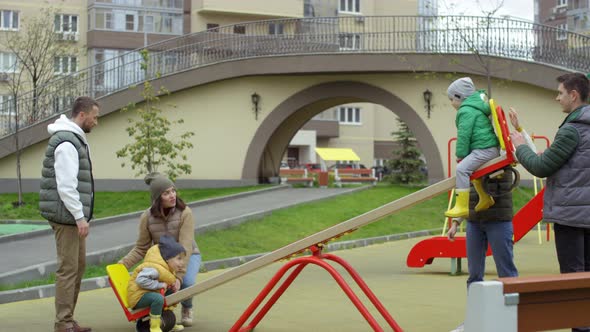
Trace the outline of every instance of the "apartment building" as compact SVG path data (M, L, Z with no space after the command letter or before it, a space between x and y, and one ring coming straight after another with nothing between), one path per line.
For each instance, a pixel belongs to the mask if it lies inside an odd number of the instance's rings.
M129 51L170 38L208 29L212 31L221 26L234 25L233 34L246 34L247 26L239 23L261 20L284 18L354 16L357 28L365 29L363 16L382 15L435 15L437 11L437 0L254 0L247 1L229 0L32 0L26 1L2 0L0 4L0 35L11 33L24 33L20 27L27 18L40 13L39 9L51 5L57 9L54 26L55 32L61 33L66 41L84 48L84 52L74 56L65 54L55 60L55 75L68 74L94 64L96 73L106 72L122 63L137 62L139 55ZM296 164L316 162L315 147L352 147L361 158L361 162L369 167L382 162L390 157L393 146L391 134L397 127L395 110L388 110L378 105L363 103L339 106L325 111L306 124L291 143L284 157ZM2 49L0 44L0 102L9 97L2 79L10 75L15 62L14 56ZM338 42L342 50L354 52L362 50L364 42L361 35L342 27ZM96 75L96 88L108 91L114 81L107 76ZM268 25L268 34L281 34L290 28L281 23L272 24ZM127 72L118 79L141 73L138 62L137 68L125 66ZM1 109L0 114L0 123L7 125L11 121L1 121L2 117L10 116L10 109ZM119 63L103 61L116 58Z
M582 34L586 34L590 33L590 2L587 0L534 0L535 22L540 24L547 25ZM559 34L555 37L559 40L564 40L567 38L565 34Z
M7 102L11 97L9 85L19 68L16 55L8 50L6 46L7 40L17 34L26 34L27 18L42 15L47 15L48 11L39 11L40 7L49 8L56 8L56 14L54 18L48 17L48 21L54 20L51 28L56 32L56 39L65 45L68 50L53 59L53 70L55 76L70 74L87 65L85 54L81 51L86 42L85 29L81 29L86 25L85 0L49 1L34 0L30 1L24 1L2 0L0 6L0 135L14 127L14 110L11 104ZM56 103L63 103L63 100L55 100ZM23 84L24 90L28 88Z

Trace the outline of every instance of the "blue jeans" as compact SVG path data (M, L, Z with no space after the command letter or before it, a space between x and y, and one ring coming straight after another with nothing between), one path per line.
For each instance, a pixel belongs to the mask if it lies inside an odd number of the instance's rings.
M186 269L186 273L183 278L181 288L181 290L192 286L195 284L198 273L200 269L201 261L201 254L192 254L189 260L188 265ZM189 308L189 309L193 307L193 298L191 297L181 302L182 308Z
M513 260L513 226L511 221L483 222L476 222L468 221L466 231L466 240L469 277L467 281L467 288L472 282L483 281L485 270L486 251L488 247L488 242L491 247L497 271L499 277L513 277L518 276L518 272Z

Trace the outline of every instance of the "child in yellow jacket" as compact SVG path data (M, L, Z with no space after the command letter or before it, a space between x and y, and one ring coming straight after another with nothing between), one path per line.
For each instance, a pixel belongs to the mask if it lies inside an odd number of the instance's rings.
M164 297L159 291L162 289L169 289L174 292L180 289L180 283L176 277L176 273L183 267L183 255L186 253L184 247L175 241L173 237L169 235L161 236L158 244L152 246L146 253L143 263L136 267L130 280L128 286L128 304L134 309L146 307L150 307L150 332L162 332L161 327L161 316L164 304ZM180 331L183 329L182 325L175 325L172 331Z

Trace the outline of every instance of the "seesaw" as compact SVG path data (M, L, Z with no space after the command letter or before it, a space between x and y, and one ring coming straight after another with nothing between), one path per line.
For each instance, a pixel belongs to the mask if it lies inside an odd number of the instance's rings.
M348 263L336 256L322 253L322 248L325 243L396 212L403 210L430 199L455 187L455 178L451 177L423 189L314 234L278 249L272 252L189 287L166 297L166 305L173 305L187 298L200 294L276 262L310 250L312 255L293 259L283 266L229 331L251 331L259 322L306 265L311 264L319 266L325 269L329 272L370 325L374 331L383 331L375 319L341 276L326 260L342 265L346 271L350 273L353 279L385 319L390 327L395 331L403 331L358 274ZM286 272L293 267L296 267L252 321L246 327L242 326L248 318L261 303ZM132 310L126 307L126 302L120 299L125 295L117 293L123 289L112 287L129 321L138 319L146 315L146 308ZM111 285L120 284L121 274L113 275L109 274ZM129 279L127 275L125 282Z
M451 177L408 195L368 212L321 231L246 263L166 297L166 304L175 304L187 298L200 294L269 265L283 259L290 258L307 250L311 251L312 255L293 259L279 270L230 329L232 332L253 330L308 263L319 266L329 272L369 324L374 331L383 331L371 314L341 276L326 260L339 264L346 270L393 330L398 331L403 331L358 274L350 265L338 257L330 254L322 254L324 244L345 234L381 219L386 216L411 207L452 189L455 185L455 177ZM492 172L512 163L514 159L507 159L507 155L513 157L511 153L498 158L483 166L477 171ZM281 279L291 268L295 268L252 320L248 324L244 325L248 319L260 305ZM138 309L129 313L134 314L146 309Z

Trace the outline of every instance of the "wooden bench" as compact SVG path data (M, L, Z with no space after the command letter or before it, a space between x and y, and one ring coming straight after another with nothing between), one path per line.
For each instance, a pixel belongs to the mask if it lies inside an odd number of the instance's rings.
M590 326L590 272L580 272L559 275L501 278L497 281L489 281L472 283L468 293L467 310L465 325L465 331L489 332L494 331L513 332L554 330L566 328Z
M334 182L336 186L341 187L343 183L361 183L370 182L375 186L377 182L377 178L375 176L374 169L335 169L334 174Z
M306 183L309 187L313 187L313 183L314 181L313 177L308 176L307 169L281 169L280 172L281 184L294 183Z

